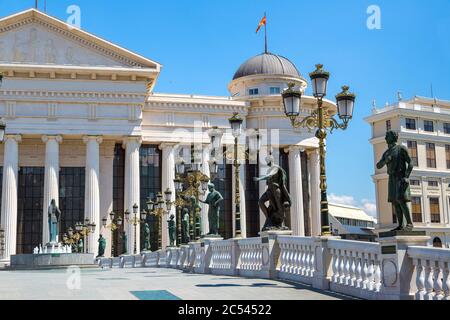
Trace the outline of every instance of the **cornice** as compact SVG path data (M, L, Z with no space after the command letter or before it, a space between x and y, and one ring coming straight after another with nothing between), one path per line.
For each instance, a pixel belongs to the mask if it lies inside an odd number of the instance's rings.
M142 103L137 102L135 103L141 105L144 103L146 95L145 93L128 93L106 92L66 91L45 91L23 90L0 90L0 96L12 100L17 100L17 98L35 98L68 99L97 99L112 99L116 100L121 99L121 100L130 99L142 100ZM30 101L34 102L37 100L32 100Z

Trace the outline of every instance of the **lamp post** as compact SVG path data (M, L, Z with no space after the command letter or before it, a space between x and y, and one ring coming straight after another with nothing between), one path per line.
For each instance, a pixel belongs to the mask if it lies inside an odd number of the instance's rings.
M191 241L198 241L201 236L201 220L200 213L201 209L199 205L200 200L200 196L204 195L207 189L210 178L201 172L202 164L193 157L193 163L187 166L182 159L178 160L175 166L176 176L174 180L175 187L178 197L175 203L180 209L183 205L191 207L189 216L190 218L190 237ZM178 226L179 230L181 229L181 225ZM187 186L185 191L185 186Z
M76 231L83 237L84 241L84 252L89 254L88 239L89 241L88 236L95 231L96 227L96 224L92 222L93 223L90 222L88 218L84 219L84 224L80 222L76 223L75 228Z
M116 218L116 214L112 210L110 214L110 221L111 221L110 225L107 225L107 220L108 220L105 216L102 220L102 223L104 228L109 228L114 235L115 231L118 231L123 224L123 220L119 214ZM115 249L114 245L114 241L112 239L111 244L111 256L115 257L114 253Z
M175 203L171 202L172 191L168 188L164 193L164 197L162 192L159 192L156 197L155 202L150 199L147 202L148 214L152 215L158 218L158 249L161 250L162 248L162 220L164 216L171 210L173 204Z
M232 134L234 138L234 159L233 164L235 171L235 191L234 189L235 197L235 237L240 239L241 235L241 216L240 207L241 209L240 200L240 166L238 158L238 148L239 138L242 132L242 128L243 120L238 113L234 113L233 117L230 118L229 121L232 130Z
M141 223L141 220L137 217L139 207L137 206L139 205L135 204L133 206L133 217L130 222L130 214L128 210L125 213L125 217L126 221L132 223L134 227L134 251L133 249L134 254L137 254L137 225Z
M313 111L311 115L306 117L301 122L297 119L300 114L302 92L294 89L295 84L289 84L287 89L282 94L284 107L286 116L290 118L292 126L295 128L305 127L311 130L316 129L316 137L319 141L320 171L321 209L321 227L322 235L329 236L332 234L330 229L327 193L326 162L326 140L328 131L332 132L337 129L347 130L349 122L353 116L354 104L356 97L354 94L349 92L349 86L342 86L343 91L336 96L338 115L343 122L339 123L324 109L323 100L327 93L327 84L331 74L323 69L323 65L318 64L315 71L310 74L313 90L313 95L317 100L318 108Z

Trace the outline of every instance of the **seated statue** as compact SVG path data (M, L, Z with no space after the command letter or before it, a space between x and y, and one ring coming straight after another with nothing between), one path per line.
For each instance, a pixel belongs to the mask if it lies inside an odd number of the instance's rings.
M267 190L262 196L259 201L259 207L266 217L266 221L262 231L277 230L287 230L285 223L286 217L292 204L292 201L286 185L287 181L287 176L285 170L276 165L272 165L266 175L258 178L254 178L256 182L263 181L267 181ZM269 206L265 206L267 202L269 202Z

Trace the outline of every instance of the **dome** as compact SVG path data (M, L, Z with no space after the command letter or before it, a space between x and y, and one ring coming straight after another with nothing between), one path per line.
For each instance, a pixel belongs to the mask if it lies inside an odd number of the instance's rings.
M300 73L294 64L286 58L281 56L270 53L264 53L259 55L258 55L251 58L241 65L235 74L233 80L243 77L253 75L261 75L265 74L270 75L282 75L296 77L301 77Z

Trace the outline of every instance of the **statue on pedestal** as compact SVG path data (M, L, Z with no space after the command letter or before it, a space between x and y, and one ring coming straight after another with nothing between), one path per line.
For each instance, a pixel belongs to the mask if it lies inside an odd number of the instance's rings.
M106 247L106 240L101 234L98 241L99 244L98 249L98 256L96 257L104 257L104 255Z
M223 200L223 196L216 190L213 183L208 184L209 193L205 201L199 200L203 203L208 204L209 208L208 209L209 235L217 236L218 235L219 228L220 204Z
M413 224L410 211L407 203L411 201L411 197L409 177L413 169L413 166L407 149L403 146L397 144L398 140L398 134L392 131L388 131L385 138L388 145L388 150L383 154L382 159L377 163L377 168L380 169L387 165L387 172L389 176L388 189L388 202L392 204L393 210L397 218L399 225L394 231L413 231ZM404 218L406 221L406 226L404 226Z
M190 232L189 227L189 211L187 208L183 208L183 211L182 216L183 214L182 223L182 243L185 244L189 243L190 239L189 238L190 234L188 233Z
M78 253L83 253L84 251L84 246L83 239L80 238L78 244Z
M170 247L174 247L175 246L176 230L176 225L174 220L175 216L172 214L167 222L168 222L168 229L169 233Z
M55 199L52 199L50 205L48 209L48 215L49 235L49 239L50 239L49 243L54 244L58 243L57 242L57 238L59 234L59 226L61 214L61 212L56 203Z
M151 245L150 244L150 228L148 223L146 222L144 225L144 251L150 250Z
M123 232L122 235L122 254L127 254L127 236L125 232Z
M259 201L259 207L266 217L266 221L262 231L277 230L287 230L285 225L286 215L289 214L289 210L292 204L291 197L287 189L287 176L285 170L276 165L272 165L269 169L267 175L258 178L256 177L253 179L257 182L267 180L267 190L262 196ZM267 202L269 202L269 206L265 206Z

